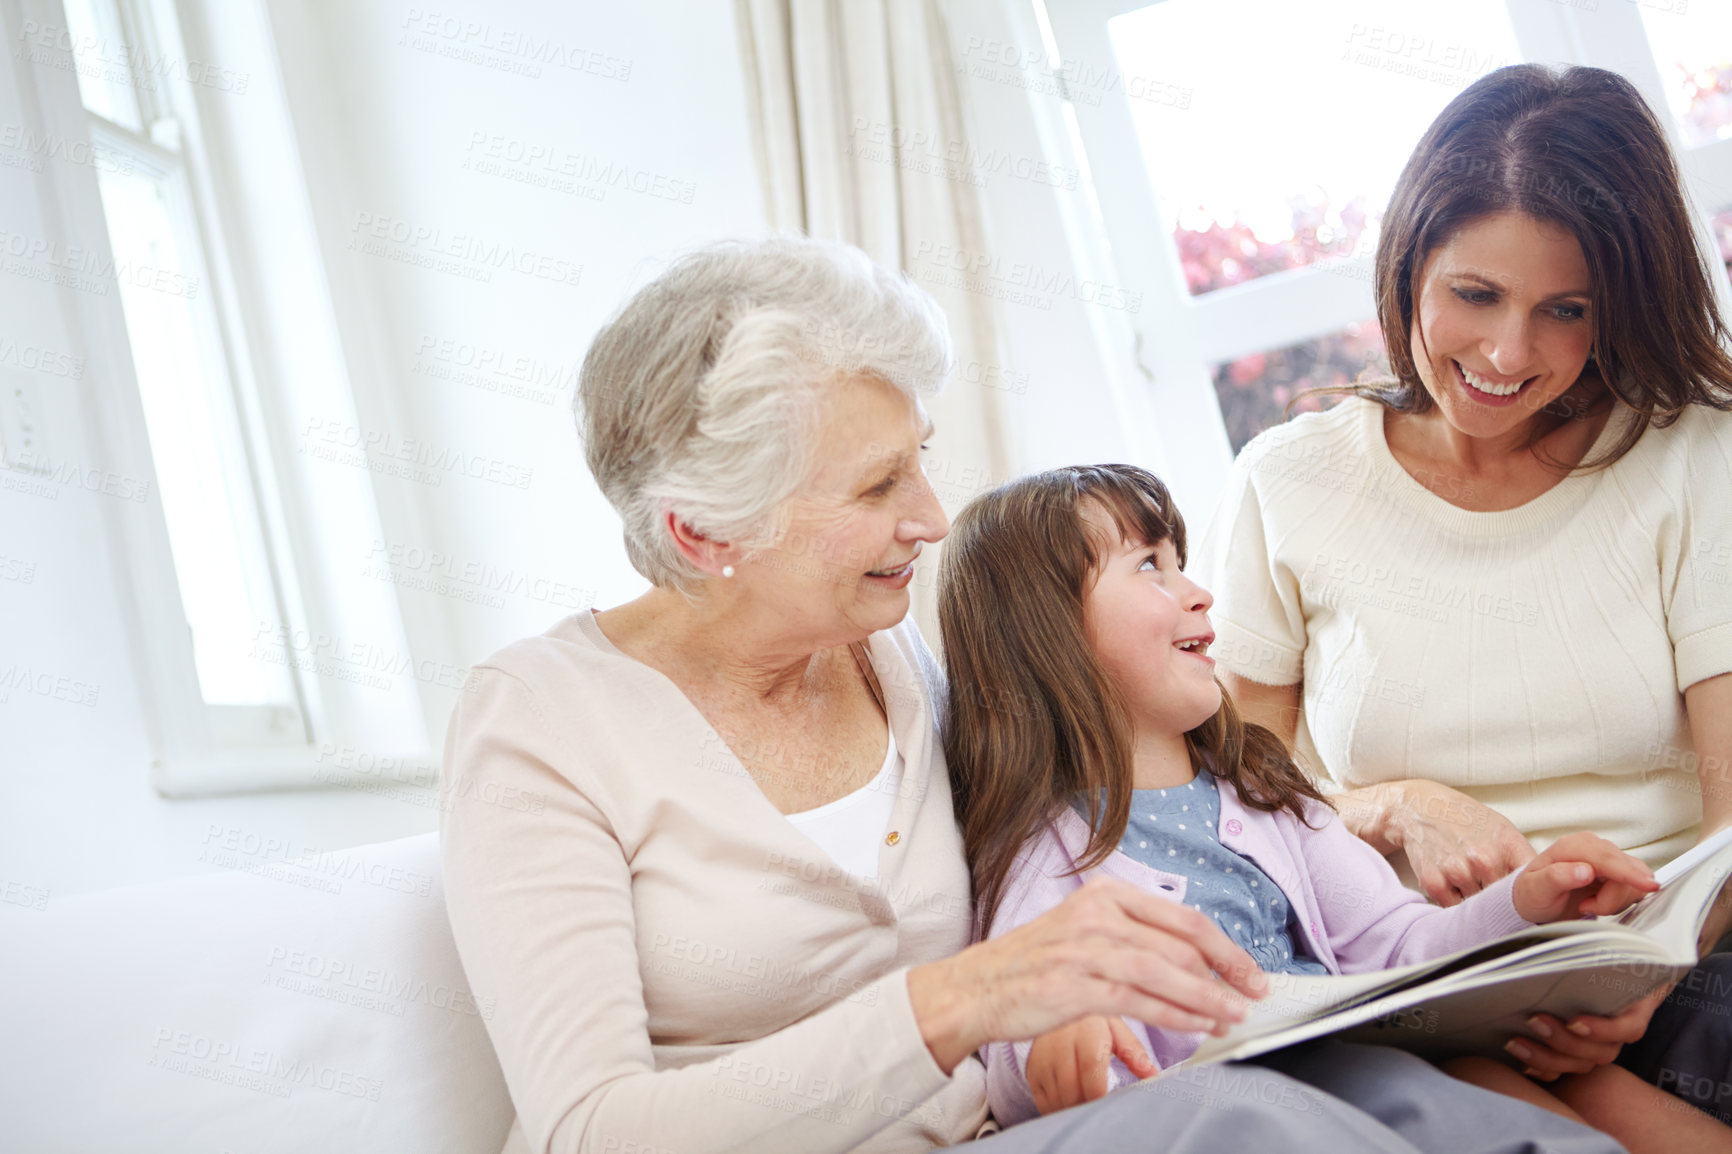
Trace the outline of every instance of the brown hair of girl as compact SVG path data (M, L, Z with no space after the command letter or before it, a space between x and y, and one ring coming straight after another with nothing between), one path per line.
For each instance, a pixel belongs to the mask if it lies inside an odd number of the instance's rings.
M1362 395L1401 412L1424 413L1434 406L1418 375L1411 340L1415 304L1428 256L1463 228L1490 215L1512 212L1566 228L1580 245L1591 276L1592 355L1576 389L1546 407L1535 423L1530 444L1613 395L1638 416L1602 460L1582 463L1584 470L1611 464L1631 448L1650 424L1665 428L1691 404L1732 409L1732 357L1725 351L1729 333L1716 305L1709 263L1696 242L1675 159L1660 125L1634 86L1616 73L1586 66L1554 70L1535 63L1494 70L1458 94L1428 128L1401 173L1382 223L1375 260L1376 307L1394 378L1316 391Z
M1171 538L1181 566L1186 556L1185 526L1164 484L1148 471L1127 464L1064 467L1012 481L973 500L956 518L942 553L938 611L949 680L942 741L976 898L976 933L989 930L1015 857L1073 794L1087 798L1093 836L1072 873L1095 867L1116 848L1128 823L1134 734L1129 709L1095 656L1084 626L1084 604L1112 542L1100 540L1085 517L1084 502L1093 502L1110 515L1122 539L1153 546ZM1328 803L1296 765L1281 739L1264 727L1243 721L1224 690L1220 711L1185 736L1192 763L1234 786L1243 804L1269 813L1286 809L1305 821L1305 799ZM1102 789L1106 798L1104 817L1098 810Z

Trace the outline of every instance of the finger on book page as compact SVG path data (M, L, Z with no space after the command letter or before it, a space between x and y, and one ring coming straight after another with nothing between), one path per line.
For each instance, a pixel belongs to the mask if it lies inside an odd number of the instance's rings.
M1593 867L1597 876L1604 881L1623 883L1642 893L1653 892L1659 885L1652 870L1639 860L1619 849L1604 838L1579 833L1570 835L1555 846L1557 858L1583 862Z
M1647 892L1620 882L1606 881L1596 892L1582 901L1579 908L1582 915L1602 916L1621 912L1644 896Z

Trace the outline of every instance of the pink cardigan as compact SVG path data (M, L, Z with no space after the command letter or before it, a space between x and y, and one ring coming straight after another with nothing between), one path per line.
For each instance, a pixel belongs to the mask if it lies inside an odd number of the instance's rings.
M1333 973L1370 972L1440 957L1528 926L1512 905L1513 873L1457 906L1442 909L1401 884L1389 863L1364 841L1351 834L1330 809L1310 802L1307 817L1321 827L1313 830L1286 811L1271 814L1244 806L1232 784L1221 782L1218 840L1226 847L1251 860L1279 886L1289 900L1299 933L1295 946L1322 962ZM1098 874L1123 879L1150 893L1183 901L1186 878L1149 867L1116 850L1094 869L1069 877L1060 876L1080 859L1088 841L1089 824L1067 805L1017 859L988 936L999 935L1036 918ZM981 1051L987 1067L987 1098L994 1118L1007 1127L1038 1114L1025 1078L1030 1041L992 1043ZM1204 1035L1155 1029L1133 1020L1128 1023L1163 1070L1189 1056ZM1115 1057L1109 1073L1109 1091L1135 1078Z

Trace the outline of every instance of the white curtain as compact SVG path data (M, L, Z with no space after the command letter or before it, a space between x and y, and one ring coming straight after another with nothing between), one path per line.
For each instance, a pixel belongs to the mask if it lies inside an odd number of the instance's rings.
M931 253L990 253L981 200L966 163L946 164L945 156L968 155L960 70L938 0L736 0L748 98L765 200L772 227L855 244L884 266L909 271L937 300L949 317L959 370L942 396L925 400L936 427L929 472L941 501L952 515L969 497L1009 477L1013 459L1001 390L989 386L1006 369L1000 315L992 298L936 279L945 267ZM940 547L927 547L912 587L915 619L932 648L939 649L935 580Z

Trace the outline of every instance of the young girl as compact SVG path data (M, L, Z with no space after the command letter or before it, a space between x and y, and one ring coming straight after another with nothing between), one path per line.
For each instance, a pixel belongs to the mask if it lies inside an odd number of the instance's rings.
M1185 527L1160 480L1133 466L1059 468L983 494L958 516L945 550L938 605L950 685L944 742L975 889L979 930L996 937L1043 913L1095 875L1119 878L1204 912L1268 972L1352 973L1399 966L1458 951L1533 923L1617 912L1657 886L1648 868L1591 833L1571 833L1516 873L1457 906L1440 908L1401 886L1387 861L1344 827L1274 733L1241 720L1214 677L1208 593L1184 576ZM1489 1058L1450 1063L1460 1082L1402 1051L1325 1041L1257 1059L1378 1115L1429 1114L1436 1125L1403 1135L1424 1149L1455 1149L1464 1127L1483 1126L1522 1136L1557 1133L1558 1122L1535 1106L1580 1123L1580 1117L1538 1086ZM986 1050L990 1109L1006 1125L1092 1098L1186 1058L1201 1037L1095 1016L1022 1043L997 1043ZM1698 1113L1686 1147L1653 1144L1655 1108L1676 1101L1616 1066L1590 1073L1632 1124L1612 1133L1632 1151L1706 1149L1730 1133Z

